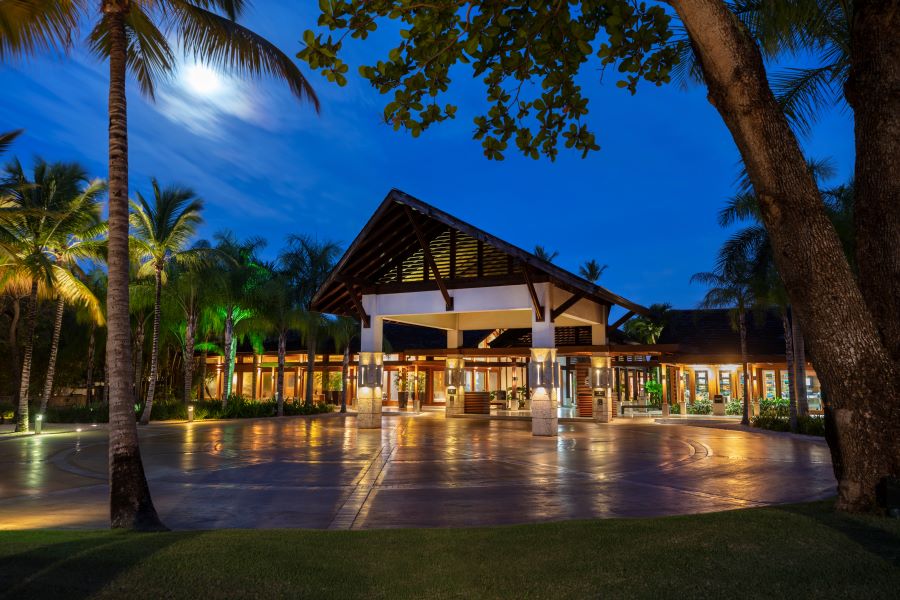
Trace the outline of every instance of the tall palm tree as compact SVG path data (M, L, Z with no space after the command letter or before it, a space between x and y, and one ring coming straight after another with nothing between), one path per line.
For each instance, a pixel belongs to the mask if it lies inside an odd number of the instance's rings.
M82 230L86 220L93 218L91 200L97 192L91 184L84 190L80 186L88 180L83 169L75 163L49 163L37 158L30 180L17 160L7 167L4 179L0 183L4 198L0 203L0 248L3 248L2 282L4 286L28 287L28 313L26 319L26 335L19 389L16 431L29 431L29 393L33 355L33 342L39 297L54 294L71 303L96 304L96 300L88 288L68 269L56 261L60 248L68 243L67 238L70 232ZM71 256L78 256L80 251L76 245Z
M534 255L539 258L548 262L552 263L559 255L559 251L551 251L542 245L536 245L534 249Z
M21 134L23 130L19 129L6 132L0 132L0 155L2 155L11 145L16 138ZM1 53L0 57L2 57Z
M312 300L318 290L330 274L341 250L336 243L329 241L320 241L308 236L290 235L286 247L280 254L279 261L284 271L289 273L295 293L295 303L304 313L301 323L301 330L307 351L307 370L305 403L310 406L313 400L314 386L314 367L320 332L324 329L327 322L323 315L312 310Z
M73 202L69 209L73 216L66 228L59 230L58 240L48 249L56 266L85 284L85 288L81 294L93 322L102 326L105 322L100 302L79 262L87 260L96 263L105 260L105 241L101 238L106 232L106 224L101 222L100 209L100 196L105 190L105 183L94 179ZM59 288L52 291L56 297L56 308L50 354L40 406L40 414L45 412L52 392L64 310L67 300L72 294L68 294ZM57 282L55 288L65 285L71 280Z
M216 306L224 326L224 341L223 348L226 364L223 398L223 406L227 406L228 399L232 392L232 381L236 348L235 327L242 321L252 317L255 313L253 302L255 288L267 278L267 271L257 256L257 252L265 246L265 241L260 238L250 238L240 242L232 232L226 231L214 234L215 247L224 261L223 273L213 293L215 298Z
M338 317L329 323L329 330L331 338L335 344L335 348L342 351L343 356L342 363L342 388L340 412L346 414L349 389L349 377L350 345L355 336L359 334L359 323L354 319L346 317Z
M596 283L600 278L608 267L607 264L600 265L595 259L591 259L584 262L579 268L579 275L592 283Z
M742 424L749 425L749 402L750 404L746 317L748 311L755 303L753 275L751 261L748 259L741 262L720 263L715 271L698 273L692 276L691 282L708 285L708 289L700 306L704 308L728 308L732 327L739 332L742 367L743 371L743 394L744 398Z
M276 264L268 265L269 277L256 289L259 328L266 333L274 335L278 338L276 391L277 415L284 416L284 376L287 334L291 330L297 330L302 327L303 311L294 301L296 296L289 273Z
M109 222L108 359L110 391L110 521L113 528L154 529L163 528L152 502L141 459L132 407L132 381L128 297L128 155L126 77L130 70L144 94L152 99L156 82L174 72L176 61L170 39L196 60L252 76L269 75L284 80L297 98L309 100L318 111L316 94L294 62L269 41L236 22L248 3L241 0L48 0L40 2L0 2L0 58L35 54L46 49L68 49L73 40L80 39L79 27L88 23L93 28L88 37L93 54L109 62Z
M131 222L134 234L130 243L135 257L142 263L138 273L139 277L152 273L154 280L154 303L149 385L143 412L140 421L142 425L149 423L159 372L159 352L161 297L167 266L172 262L185 264L198 262L205 249L191 249L187 247L201 221L202 202L191 189L177 186L161 187L155 177L152 181L153 197L152 204L141 193L136 193L137 200L132 202Z

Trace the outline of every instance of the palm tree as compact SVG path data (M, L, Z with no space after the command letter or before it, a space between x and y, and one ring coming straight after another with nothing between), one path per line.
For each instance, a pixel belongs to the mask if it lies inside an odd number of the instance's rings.
M702 308L730 308L729 312L732 328L739 331L743 377L743 394L744 398L742 424L749 425L749 405L750 401L748 360L747 355L747 334L746 313L755 303L753 273L750 258L741 262L735 261L718 265L716 271L698 273L692 276L691 282L708 285L708 289L701 304Z
M154 296L152 340L150 362L150 377L144 409L140 421L142 425L149 423L159 371L159 352L161 297L166 267L172 262L185 264L198 262L204 249L188 249L187 245L202 220L200 215L203 205L192 190L177 186L161 187L155 177L152 181L153 197L152 204L137 192L137 201L133 201L131 219L134 235L130 243L133 248L133 253L142 263L138 273L139 277L152 273L154 278Z
M96 349L97 327L102 326L105 320L99 322L92 313L80 307L76 314L76 318L79 323L87 323L89 328L85 378L86 384L86 400L89 406L93 403L95 373L94 368ZM101 311L104 305L106 286L106 273L101 269L95 268L86 275L86 284L100 303Z
M335 344L335 348L342 351L343 355L342 364L342 388L340 412L346 414L349 389L349 377L350 345L354 337L358 335L359 331L359 324L356 320L346 317L338 317L329 323L329 330L331 338Z
M72 232L84 231L85 223L95 216L90 204L98 191L90 184L84 191L79 187L88 180L83 169L75 163L49 163L37 158L34 165L32 179L28 178L19 162L15 160L7 167L5 177L0 184L4 198L0 204L0 246L4 251L1 272L3 286L27 287L29 299L24 353L19 389L16 431L29 431L29 393L33 355L33 342L39 297L55 294L65 302L96 305L96 300L88 288L68 269L55 260L60 254L69 260L80 255L82 249L75 243L70 254L62 254L60 249L69 244L68 235Z
M303 312L294 301L296 294L292 286L292 279L289 273L279 267L279 264L268 265L269 277L256 289L257 305L259 317L259 328L266 333L278 336L278 359L276 387L277 416L284 416L284 373L287 335L290 330L299 330L302 326Z
M49 251L56 265L78 280L85 283L85 288L78 296L82 298L93 322L102 326L105 322L100 302L79 262L87 260L96 263L105 259L105 240L100 238L106 233L106 224L101 222L99 196L105 189L105 183L94 179L77 198L73 199L70 210L73 217L65 228L59 230L59 238ZM59 289L53 289L57 301L50 355L40 407L41 415L45 412L52 392L64 310L67 300L72 298L72 293L67 293ZM54 287L59 288L73 280L57 281Z
M232 380L236 349L235 328L240 322L253 316L255 312L252 302L254 297L254 289L267 278L267 271L257 257L257 252L265 246L265 241L260 238L251 238L240 242L231 231L215 233L216 247L224 262L222 275L213 293L216 301L216 308L224 325L224 338L223 351L225 355L226 366L223 396L223 406L227 406L228 399L232 392Z
M656 344L668 321L668 314L671 309L671 305L667 303L656 303L649 307L650 316L641 316L635 317L626 322L623 328L628 337L644 344Z
M330 274L341 250L336 243L328 241L321 242L308 236L293 235L288 237L287 246L280 254L279 261L285 271L290 274L292 286L295 291L295 303L304 312L300 329L304 339L307 351L307 370L305 403L311 406L314 392L314 366L319 334L324 328L327 322L321 314L313 311L311 306L313 298L318 290Z
M600 278L608 267L606 264L601 265L594 259L586 261L579 267L579 275L592 283L596 283Z
M550 251L542 245L536 245L534 249L534 255L540 259L552 263L559 255L559 251Z
M186 56L252 76L266 74L285 80L296 97L311 101L318 112L318 101L311 87L294 62L269 41L236 22L247 3L236 0L70 0L49 0L42 2L0 2L0 21L5 25L0 40L0 57L30 55L48 48L67 49L79 36L78 27L89 22L94 26L88 37L91 50L100 58L109 61L109 220L108 359L110 391L110 520L113 528L158 529L163 527L154 509L141 460L132 406L132 381L128 299L128 149L126 92L126 76L129 70L146 96L153 98L155 83L173 72L176 62L170 39L182 47Z
M0 154L3 154L10 146L17 137L24 131L20 129L6 132L0 132ZM2 40L2 36L0 36L0 40ZM0 53L0 57L2 57L2 53ZM0 45L2 45L1 41Z

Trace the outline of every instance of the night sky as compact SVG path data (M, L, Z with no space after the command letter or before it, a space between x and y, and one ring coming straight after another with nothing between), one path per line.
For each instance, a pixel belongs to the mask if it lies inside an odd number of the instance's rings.
M185 65L180 76L159 87L156 104L144 100L133 84L129 95L131 190L148 190L150 177L192 186L207 203L203 237L227 227L242 235L259 235L269 239L268 255L274 255L288 233L305 233L349 244L391 188L399 188L529 251L538 243L560 252L557 264L573 270L590 257L610 266L599 283L639 303L669 302L680 309L695 306L704 290L688 282L694 272L711 269L716 250L728 233L716 225L716 213L732 190L739 157L729 134L701 88L641 87L635 97L615 87L612 72L601 86L599 69L586 68L581 79L591 99L589 120L602 148L585 159L562 148L557 161L526 159L509 150L505 162L488 162L473 134L472 117L484 108L483 86L460 69L446 100L460 106L456 120L435 126L417 140L382 123L384 99L354 72L361 59L385 55L392 38L387 31L349 47L350 83L342 89L305 69L322 102L321 115L293 99L284 86L271 81L251 82L216 76L201 68ZM29 165L32 156L83 162L95 175L105 177L107 67L80 49L67 57L42 57L0 69L0 130L27 129L11 151ZM303 8L277 6L271 1L251 9L242 22L271 39L292 56L299 50L302 31L315 24L315 2L302 2ZM809 156L833 158L842 181L853 171L852 120L847 111L831 110L803 143Z

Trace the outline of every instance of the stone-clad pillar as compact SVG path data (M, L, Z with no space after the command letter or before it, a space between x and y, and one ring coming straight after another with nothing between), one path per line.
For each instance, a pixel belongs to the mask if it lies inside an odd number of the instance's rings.
M533 348L531 350L530 377L530 383L532 390L531 406L532 432L534 436L558 436L558 419L557 410L559 387L559 366L557 361L555 348Z
M612 383L613 377L610 359L607 354L592 354L591 361L592 367L591 376L594 398L594 417L597 422L607 423L613 420L614 412L612 393Z
M361 429L376 429L381 428L383 381L383 360L382 345L383 319L372 315L370 327L361 329L361 348L357 373L357 427Z

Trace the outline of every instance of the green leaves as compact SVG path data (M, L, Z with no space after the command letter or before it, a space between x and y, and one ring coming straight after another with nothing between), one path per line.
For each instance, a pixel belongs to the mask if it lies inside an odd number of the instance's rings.
M670 70L678 61L678 46L670 43L670 18L661 7L621 0L591 0L548 2L541 0L433 0L427 3L410 0L335 0L320 4L319 27L335 35L306 31L303 35L304 48L296 55L330 80L344 86L347 66L339 57L344 38L366 39L382 20L398 21L399 38L387 56L360 67L357 72L382 94L393 94L384 109L384 122L417 136L434 124L456 116L456 107L440 101L451 85L450 70L460 64L470 65L471 74L483 82L488 109L474 119L473 137L481 141L486 157L500 161L512 140L522 154L537 159L542 155L554 160L560 144L583 155L600 148L585 122L589 103L576 79L591 60L601 73L606 65L614 65L620 76L615 85L635 93L641 80L661 85L670 81Z

